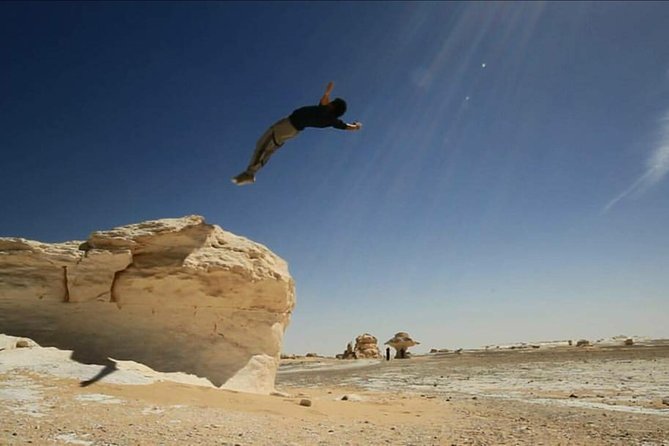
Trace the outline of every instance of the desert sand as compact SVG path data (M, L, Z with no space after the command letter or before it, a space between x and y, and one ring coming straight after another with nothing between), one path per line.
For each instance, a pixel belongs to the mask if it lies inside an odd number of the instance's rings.
M669 445L669 405L663 402L669 395L669 341L654 341L630 345L480 350L433 354L392 361L309 358L283 360L277 376L276 394L256 395L218 389L201 380L183 374L161 374L135 363L119 362L113 372L89 383L104 367L77 363L69 359L68 352L31 346L0 350L0 445L188 445L584 445Z

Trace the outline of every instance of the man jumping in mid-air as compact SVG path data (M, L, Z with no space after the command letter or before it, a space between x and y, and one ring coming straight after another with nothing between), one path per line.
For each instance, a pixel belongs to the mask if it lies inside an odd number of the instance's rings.
M288 140L295 137L306 127L313 127L322 128L333 127L344 130L358 130L363 126L357 122L349 124L339 119L346 112L346 102L339 97L330 102L329 96L334 86L332 81L327 86L326 90L318 105L301 107L293 111L289 117L281 119L270 127L257 142L255 151L246 170L232 179L235 184L242 185L255 182L255 175L268 161L274 152L278 149Z

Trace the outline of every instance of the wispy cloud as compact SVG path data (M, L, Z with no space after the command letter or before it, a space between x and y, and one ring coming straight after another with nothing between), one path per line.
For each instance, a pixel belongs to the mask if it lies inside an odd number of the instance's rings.
M646 169L644 173L625 190L613 199L604 207L603 212L606 212L623 199L631 195L637 195L645 191L660 182L669 172L669 112L667 112L661 121L660 136L659 142L657 146L650 155L646 162Z

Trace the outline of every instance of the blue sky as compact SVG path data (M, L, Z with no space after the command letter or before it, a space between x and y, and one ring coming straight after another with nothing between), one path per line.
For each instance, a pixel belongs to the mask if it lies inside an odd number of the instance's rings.
M502 342L610 336L620 334L669 337L669 174L669 3L623 3L285 2L213 3L4 3L0 4L0 74L2 169L0 180L0 234L52 242L86 238L91 231L150 219L198 214L226 229L264 244L288 261L297 284L298 302L285 342L285 351L335 354L357 335L369 331L383 342L403 330L422 342L419 351ZM349 101L345 120L363 122L362 132L307 129L276 153L252 186L234 187L229 179L243 169L265 127L300 106L316 103L330 80L336 82L333 94Z

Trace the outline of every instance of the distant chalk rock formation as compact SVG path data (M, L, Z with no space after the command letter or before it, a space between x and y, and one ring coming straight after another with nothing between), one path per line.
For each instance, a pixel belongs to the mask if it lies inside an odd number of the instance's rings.
M365 333L358 336L355 341L355 347L353 347L353 343L349 342L345 351L341 354L336 355L336 359L377 359L382 357L378 347L378 342L377 338L367 333Z
M80 362L102 364L110 358L141 362L158 371L191 373L208 379L217 386L256 393L270 393L273 389L283 336L295 304L294 284L285 261L263 246L207 223L199 215L180 218L150 221L92 233L87 241L49 244L17 238L0 238L0 333L31 338L43 346L52 346L73 351L72 358Z
M355 353L352 342L348 342L346 350L341 354L339 354L335 355L336 359L357 359L356 353Z
M419 344L419 342L415 341L405 332L397 332L395 336L386 342L385 345L388 345L396 350L395 359L402 359L407 358L411 355L408 352L408 348Z
M377 338L368 333L364 333L357 337L355 341L355 351L357 358L362 359L376 359L381 358L381 354L378 347L378 342Z

